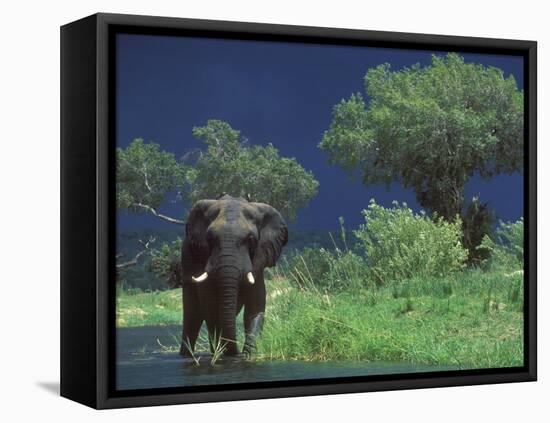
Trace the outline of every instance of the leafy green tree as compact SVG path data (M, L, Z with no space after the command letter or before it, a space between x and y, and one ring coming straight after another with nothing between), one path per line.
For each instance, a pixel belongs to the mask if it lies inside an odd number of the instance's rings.
M290 221L296 217L297 210L306 206L315 195L319 184L311 172L307 171L293 158L280 157L278 151L273 145L261 146L249 146L240 133L225 122L218 120L209 120L205 126L193 128L193 135L206 144L206 152L200 155L188 173L189 183L189 191L184 195L192 203L204 198L215 198L224 192L234 196L248 196L254 201L268 203L277 209Z
M354 175L359 171L365 184L398 182L404 187L413 189L420 205L451 222L465 210L464 188L467 181L476 173L487 179L501 173L510 173L523 170L523 92L519 90L513 76L505 77L500 69L465 62L461 56L451 53L444 57L433 55L431 66L423 67L417 65L398 71L391 71L388 63L368 70L364 81L369 105L358 92L337 104L333 110L333 120L318 146L328 154L330 162L338 165Z
M117 208L129 210L136 213L149 213L167 222L182 224L182 220L167 216L158 212L158 208L166 199L167 193L183 189L186 180L187 167L176 160L173 154L161 151L158 144L152 143L146 143L141 139L135 139L126 149L117 148L116 155L116 194Z
M199 200L207 198L217 198L222 192L237 196L248 196L254 201L267 203L278 209L288 219L293 220L296 216L297 210L306 206L317 193L318 183L311 172L307 171L293 158L280 157L277 149L270 144L266 146L249 146L244 138L226 122L210 119L204 127L193 128L193 135L206 144L206 151L199 150L197 154L189 154L185 163L176 160L172 153L161 151L157 143L146 143L141 139L136 139L125 149L117 148L117 207L139 213L149 213L168 222L181 224L185 221L161 214L158 209L170 192L179 191L182 199L192 204Z

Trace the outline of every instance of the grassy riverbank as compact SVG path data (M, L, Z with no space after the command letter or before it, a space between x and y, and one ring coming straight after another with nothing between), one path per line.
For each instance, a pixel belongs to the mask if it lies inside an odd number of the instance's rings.
M181 289L146 292L136 289L124 290L126 289L117 289L116 323L117 327L129 327L182 324L182 298Z
M467 270L449 278L413 279L376 288L345 290L337 293L323 292L313 288L298 287L282 277L267 281L269 291L268 295L265 328L258 342L257 358L271 360L319 360L409 361L423 363L460 366L464 368L522 366L523 348L523 276L521 272ZM181 290L145 292L119 290L117 301L117 327L181 324L182 314ZM242 339L242 326L238 332Z

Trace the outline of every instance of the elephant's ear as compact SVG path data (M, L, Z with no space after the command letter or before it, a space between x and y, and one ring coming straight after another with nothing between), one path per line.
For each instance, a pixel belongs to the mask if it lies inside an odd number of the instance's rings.
M253 265L254 271L260 271L267 267L273 267L276 263L281 253L282 249L286 244L288 240L288 229L285 221L279 212L274 208L266 204L260 203L251 203L257 207L260 213L259 236L257 247L253 259Z
M208 245L206 235L209 223L210 223L207 217L207 211L210 206L215 203L215 200L201 200L195 204L190 213L186 225L186 238L189 242L190 250L193 255L204 254L204 252L208 250Z
M209 223L206 215L207 209L216 201L212 200L200 200L192 209L187 220L185 238L182 244L182 280L190 280L191 276L198 276L203 272L207 262L209 253L206 233Z

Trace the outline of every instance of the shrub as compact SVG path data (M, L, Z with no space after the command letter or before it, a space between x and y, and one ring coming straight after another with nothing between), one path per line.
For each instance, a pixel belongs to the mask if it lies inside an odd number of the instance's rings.
M432 219L423 212L415 214L405 203L401 204L394 202L394 208L383 208L372 199L367 209L363 211L366 223L362 225L355 233L356 237L360 239L366 254L371 275L378 284L383 284L393 280L401 280L416 277L427 277L447 275L462 269L469 254L461 243L462 232L461 228L462 224L458 215L454 222L450 223L436 216Z
M181 249L182 241L179 237L178 239L169 244L165 243L157 250L153 250L151 256L152 254L150 269L153 273L165 280L170 288L181 286L182 275L181 262Z
M524 265L524 222L522 217L514 223L508 223L500 222L499 226L492 238L486 235L483 239L481 245L477 248L490 252L490 257L485 262L486 265L494 267L500 267L508 269L522 269Z

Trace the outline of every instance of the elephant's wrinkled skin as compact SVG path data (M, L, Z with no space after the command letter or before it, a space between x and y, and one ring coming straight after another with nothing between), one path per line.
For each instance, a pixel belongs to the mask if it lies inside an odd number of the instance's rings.
M264 280L264 268L274 266L288 238L287 226L279 212L267 204L250 202L245 199L224 195L216 200L201 200L193 207L187 222L185 239L182 245L183 302L184 308L183 340L180 354L190 356L189 346L193 351L203 320L206 324L211 339L221 336L225 356L238 354L236 339L236 316L244 305L245 342L242 350L247 356L253 351L256 338L262 329L266 302L266 292Z

